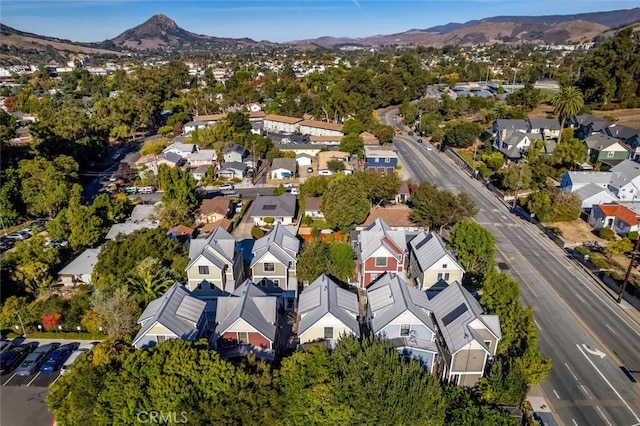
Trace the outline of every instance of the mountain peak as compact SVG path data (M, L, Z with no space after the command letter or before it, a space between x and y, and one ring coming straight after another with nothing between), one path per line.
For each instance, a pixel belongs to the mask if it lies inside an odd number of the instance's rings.
M155 25L169 29L174 29L179 28L175 21L163 14L156 14L151 17L141 25Z

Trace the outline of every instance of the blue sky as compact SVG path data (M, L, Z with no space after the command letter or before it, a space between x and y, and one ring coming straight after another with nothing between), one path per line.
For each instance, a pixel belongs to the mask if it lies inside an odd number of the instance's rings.
M344 0L328 1L312 0L290 1L151 1L104 0L84 1L60 0L39 1L31 0L0 0L0 22L20 30L38 34L85 42L100 41L114 37L122 32L143 22L154 14L164 13L181 27L191 32L221 37L247 38L280 42L324 36L355 37L402 32L413 28L422 29L451 22L464 22L469 20L501 15L541 15L581 13L619 9L628 9L640 6L640 1L613 0L587 1L546 0L530 1L511 0L443 1Z

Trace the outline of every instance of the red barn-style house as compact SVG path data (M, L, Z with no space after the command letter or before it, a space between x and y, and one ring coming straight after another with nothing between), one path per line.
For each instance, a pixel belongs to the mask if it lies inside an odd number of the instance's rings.
M357 263L358 283L360 287L366 288L375 281L380 276L388 272L404 275L406 252L406 237L404 231L392 230L382 219L378 219L359 233L355 246L355 251L357 254Z

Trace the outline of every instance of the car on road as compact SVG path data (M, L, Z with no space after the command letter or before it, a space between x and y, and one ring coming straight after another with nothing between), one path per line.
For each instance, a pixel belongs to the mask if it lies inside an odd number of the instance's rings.
M408 136L414 136L414 132L413 131L409 131L408 134Z
M44 361L41 365L40 370L41 373L52 373L58 371L62 365L76 348L78 347L77 344L70 344L64 345L49 353Z
M235 188L234 185L230 184L224 184L220 186L219 189L224 191L225 190L233 190Z
M424 141L421 139L417 139L417 143L421 143Z
M151 186L146 186L148 187L141 187L137 188L137 192L140 194L151 194L155 192L155 187Z
M93 342L89 343L83 343L74 351L71 354L63 364L60 369L60 374L65 374L68 370L69 366L73 364L79 357L93 349L98 342Z
M307 173L311 173L313 172L313 168L312 167L308 167L307 169Z
M426 149L428 151L432 151L432 147L431 146L427 146Z
M0 374L5 374L9 373L19 366L23 361L31 352L37 345L29 344L24 344L11 348L0 355Z

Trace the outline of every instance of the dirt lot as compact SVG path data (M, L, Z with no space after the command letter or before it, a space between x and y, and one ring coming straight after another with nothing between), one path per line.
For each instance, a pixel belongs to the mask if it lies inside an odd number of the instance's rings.
M606 111L600 111L596 110L592 111L593 115L600 117L609 116L613 117L618 124L636 128L640 128L640 108L635 108L631 109L625 109ZM541 104L527 115L532 118L546 118L548 114L553 115L553 107L546 104Z
M543 223L548 228L556 228L560 229L562 233L561 238L569 244L576 243L579 245L588 241L597 241L602 246L607 245L607 241L600 238L592 232L591 226L586 222L580 219L569 222L555 222Z

